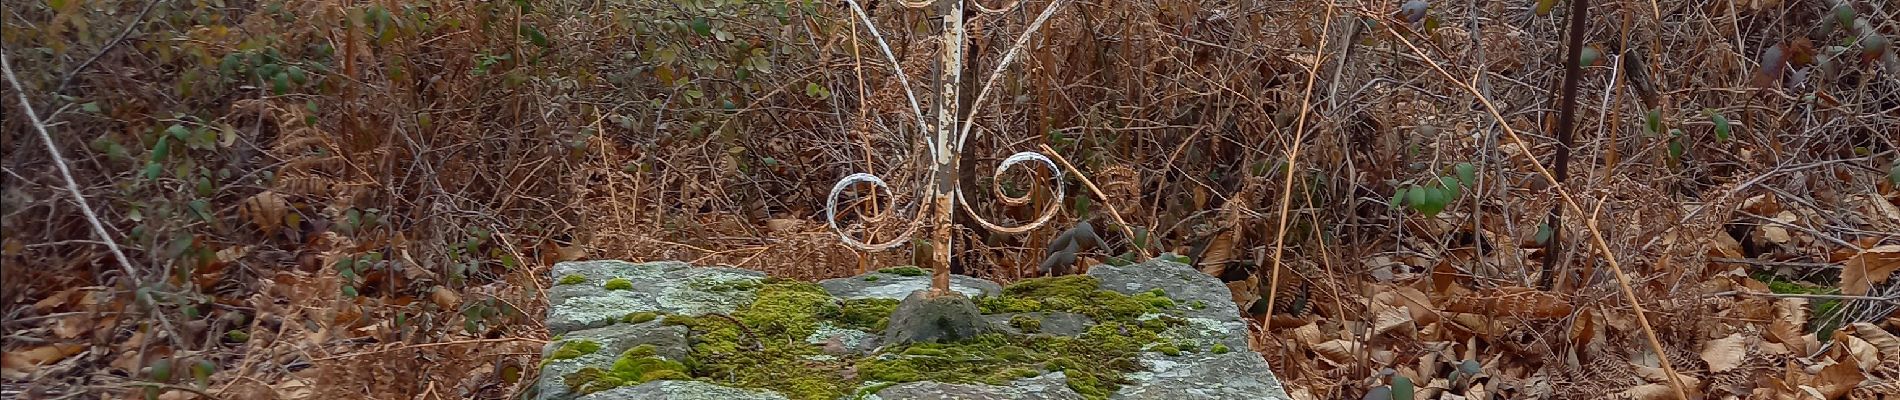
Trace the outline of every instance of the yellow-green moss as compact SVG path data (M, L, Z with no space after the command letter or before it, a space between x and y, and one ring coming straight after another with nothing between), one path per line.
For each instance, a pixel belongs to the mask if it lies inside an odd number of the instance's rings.
M1232 350L1225 344L1218 343L1211 346L1211 352L1215 354L1226 354Z
M1085 315L1097 321L1121 320L1130 321L1146 313L1158 312L1173 307L1173 302L1159 289L1130 296L1099 288L1099 282L1095 277L1083 275L1028 279L1006 287L1002 296L992 296L983 298L979 305L984 313L1014 313L1047 311L1076 313Z
M576 358L597 352L602 347L599 343L591 340L581 339L576 340L565 341L549 356L540 364L544 367L553 361L571 359Z
M652 312L636 312L634 313L630 313L623 317L623 322L637 324L651 321L657 318L659 314Z
M700 379L725 386L768 389L794 400L831 400L854 394L874 393L878 386L859 388L869 381L897 383L919 381L1007 385L1012 381L1061 370L1067 374L1070 388L1089 399L1105 399L1127 380L1125 374L1142 369L1137 359L1145 349L1176 346L1160 336L1161 331L1184 324L1186 320L1160 314L1175 304L1158 291L1127 295L1100 289L1095 278L1080 275L1026 280L1006 288L1003 294L976 300L985 313L1018 312L1070 312L1086 315L1098 323L1077 337L993 333L956 343L923 343L888 347L877 353L856 358L825 354L822 347L805 341L823 324L875 333L883 328L899 301L888 299L837 300L815 284L768 279L757 286L756 301L725 315L664 315L664 324L688 327L692 339L690 356L677 362L653 357L651 348L629 350L610 369L588 368L565 377L578 394L659 379ZM1040 321L1027 315L1010 321L1020 330L1039 330ZM660 315L634 312L623 319L648 321Z
M867 282L875 282L879 280L879 277L875 275L868 275L864 277L861 279Z
M587 279L585 277L579 274L569 274L559 279L556 285L567 285L584 283Z
M632 282L624 278L613 278L603 284L603 288L610 290L632 290Z
M805 341L817 328L820 321L829 320L838 325L848 325L824 316L845 316L844 309L820 287L810 283L777 281L760 286L755 302L731 313L730 317L744 324L743 329L725 318L714 316L686 317L669 315L665 323L686 326L692 331L694 340L689 365L693 374L723 385L769 389L796 400L836 399L849 392L857 384L843 374L849 360L823 361L813 356L824 354L822 349Z
M1025 315L1015 315L1007 322L1012 326L1024 333L1039 333L1041 330L1041 320Z
M895 275L904 276L923 276L928 274L928 272L916 266L901 266L897 267L889 267L878 270L878 272Z
M855 299L843 301L836 314L823 315L826 319L835 321L842 327L871 332L882 332L900 301L892 299L871 298L869 299Z
M564 377L564 382L572 392L584 395L617 387L633 385L658 380L688 380L693 379L684 363L657 357L654 346L647 344L628 349L617 358L611 368L586 367Z

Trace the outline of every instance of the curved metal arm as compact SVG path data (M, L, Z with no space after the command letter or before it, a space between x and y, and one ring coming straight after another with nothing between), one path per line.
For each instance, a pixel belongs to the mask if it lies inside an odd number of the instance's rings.
M1020 152L1012 155L1004 160L993 174L991 189L995 196L1005 204L1016 206L1028 204L1029 196L1014 197L1002 192L1001 187L1002 176L1009 168L1026 161L1039 161L1053 173L1052 186L1053 199L1034 221L1021 225L1010 227L1001 226L986 219L971 209L960 187L956 190L957 202L964 213L986 229L997 232L1012 234L1022 233L1040 227L1052 219L1058 212L1065 196L1062 184L1063 172L1050 159L1038 152Z
M839 234L842 241L855 248L870 251L882 251L902 244L910 238L921 224L923 213L916 213L904 231L889 241L873 244L865 243L849 236L837 223L837 199L844 189L855 183L869 182L886 191L891 191L888 185L883 179L868 173L856 173L846 177L835 184L827 198L826 215L827 226ZM882 219L895 208L893 203L893 207L884 207L879 215L869 218L873 221ZM894 202L895 196L891 196ZM926 190L932 189L927 186Z

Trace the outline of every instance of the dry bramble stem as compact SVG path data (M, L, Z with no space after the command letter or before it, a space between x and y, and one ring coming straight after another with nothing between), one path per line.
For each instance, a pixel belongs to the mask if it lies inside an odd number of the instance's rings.
M1325 62L1327 43L1323 38L1316 49L1301 98L1301 109L1295 124L1295 136L1288 152L1286 171L1283 181L1277 227L1275 233L1274 248L1268 285L1269 291L1266 299L1267 315L1272 316L1272 307L1276 300L1279 283L1279 274L1284 248L1284 239L1290 206L1294 170L1304 137L1304 130L1311 103L1311 96L1320 67ZM1332 1L1328 0L1321 32L1329 32L1335 7Z
M1659 355L1660 366L1669 377L1669 382L1679 398L1687 398L1686 393L1670 361L1660 355L1665 354L1658 338L1647 320L1645 308L1632 291L1630 281L1606 242L1593 219L1583 226L1590 235L1593 247L1604 256L1603 260L1609 264L1619 284L1620 291L1631 305L1632 309L1652 351ZM1388 31L1436 72L1474 96L1512 141L1526 149L1531 148L1499 113L1494 105L1472 86L1458 79L1398 32L1387 26ZM1568 210L1579 215L1586 215L1570 193L1554 175L1539 162L1530 162L1531 166L1539 172L1557 193Z

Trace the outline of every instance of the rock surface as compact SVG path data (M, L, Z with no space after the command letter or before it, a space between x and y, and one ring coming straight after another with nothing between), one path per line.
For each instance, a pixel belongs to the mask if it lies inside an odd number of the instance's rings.
M913 267L898 267L885 269L853 277L828 279L819 283L827 292L842 299L882 298L896 300L902 300L915 291L928 289L930 285L930 277L926 271ZM992 281L960 275L951 275L951 289L970 298L1001 294L1001 286Z
M1017 380L1006 386L975 384L950 384L935 382L913 382L889 386L875 393L876 400L1080 400L1084 398L1068 388L1065 375L1061 371L1032 378Z
M627 350L640 345L653 345L657 356L674 360L684 359L690 350L688 346L687 328L679 326L667 326L656 320L637 324L621 324L572 332L546 345L542 353L545 360L563 346L581 341L589 341L599 344L599 350L575 358L558 360L549 360L543 368L536 385L539 400L572 398L562 377L586 367L609 368L618 356Z
M635 263L613 260L556 263L552 270L552 279L557 284L548 290L550 308L546 324L553 335L557 335L576 330L606 326L630 313L639 312L662 312L689 315L709 313L728 313L737 307L751 302L755 295L754 290L765 275L761 272L731 268L697 267L678 261ZM623 290L605 288L608 281L624 278L632 287ZM575 283L560 283L572 276L578 276L580 281Z
M920 290L912 293L900 303L893 314L883 338L883 342L889 344L962 340L991 332L996 329L988 320L984 319L980 311L970 299L955 293L932 297L927 291Z
M1248 329L1231 297L1230 291L1220 280L1180 263L1158 259L1122 267L1095 265L1086 273L1100 280L1102 288L1128 294L1160 289L1179 306L1168 313L1188 320L1187 327L1170 330L1167 335L1177 343L1209 350L1217 343L1231 350L1223 355L1210 352L1185 353L1181 356L1164 356L1157 353L1145 353L1141 361L1150 371L1131 374L1132 383L1121 388L1111 399L1201 399L1221 400L1284 399L1289 398L1261 355L1250 350L1248 343Z
M784 396L766 391L734 388L696 381L667 381L648 382L639 385L616 388L583 396L578 400L787 400Z
M651 345L656 358L686 362L694 342L687 327L666 323L664 314L695 316L711 313L728 314L753 302L766 278L762 273L731 268L699 267L675 261L636 263L620 261L559 262L552 270L547 326L557 338L544 348L543 356L548 359L568 345L588 340L599 347L594 352L545 361L535 387L534 400L711 400L718 399L763 400L788 398L770 390L727 387L704 380L656 380L583 395L569 393L564 377L586 367L611 368L620 354L640 345ZM1288 398L1262 357L1248 348L1248 329L1223 283L1184 264L1155 260L1121 267L1097 265L1087 271L1104 289L1131 295L1161 290L1174 304L1140 319L1166 318L1174 323L1159 334L1186 351L1143 352L1137 360L1145 370L1125 374L1127 381L1109 399L1284 399ZM869 382L843 399L1000 399L1059 400L1082 399L1063 372L1052 372L999 385L920 381L896 384ZM823 290L841 302L848 299L903 299L930 284L927 273L898 268L820 282ZM807 356L813 362L834 362L884 351L890 340L877 330L832 325L826 321L804 340L824 350L821 355ZM1070 312L1040 312L963 315L984 326L1011 334L1028 333L1014 325L1033 326L1038 335L1076 336L1097 324L1088 317ZM1001 295L1004 288L991 281L954 275L953 288L967 297ZM629 322L629 313L655 312L653 319L643 314ZM904 322L892 320L889 326L901 326Z

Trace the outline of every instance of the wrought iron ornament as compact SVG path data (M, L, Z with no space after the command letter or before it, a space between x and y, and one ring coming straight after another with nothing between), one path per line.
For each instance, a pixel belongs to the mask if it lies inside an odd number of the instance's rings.
M991 222L971 209L958 181L958 155L972 133L974 114L959 125L955 119L964 47L963 0L937 0L943 25L942 44L934 124L928 124L902 69L889 47L856 0L845 0L867 28L894 69L919 127L932 128L920 132L930 153L930 165L922 193L930 200L928 215L919 206L902 233L886 241L869 244L854 238L837 224L838 198L846 188L859 183L872 183L876 190L890 191L889 185L880 177L867 173L853 173L837 182L827 196L826 221L828 226L839 234L841 240L852 247L869 251L887 250L907 242L929 215L932 229L932 289L936 294L949 291L949 266L952 213L959 209L984 228L995 232L1014 234L1032 230L1045 224L1057 214L1064 198L1062 170L1046 155L1032 151L1015 153L1004 160L993 174L991 188L994 196L1006 205L1019 206L1030 203L1029 196L1010 196L1002 191L1001 180L1004 173L1013 167L1026 162L1040 163L1052 173L1053 183L1050 187L1054 198L1035 220L1018 226L1004 226ZM980 105L1004 70L1014 59L1030 36L1042 26L1066 0L1056 0L1025 31L1002 59L970 106L973 110ZM878 215L870 217L867 222L881 221L895 207L880 207ZM1006 12L1020 3L1012 3L1001 9L977 8L984 13ZM926 2L905 6L918 7L931 5Z

